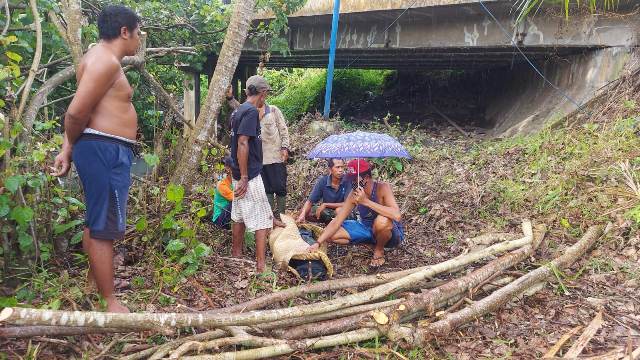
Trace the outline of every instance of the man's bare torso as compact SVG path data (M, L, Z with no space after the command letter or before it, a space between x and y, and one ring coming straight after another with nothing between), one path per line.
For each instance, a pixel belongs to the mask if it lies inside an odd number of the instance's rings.
M106 133L123 137L134 140L136 139L137 125L137 115L134 107L132 103L133 89L130 85L124 73L121 69L113 80L112 85L97 103L92 113L89 121L86 127ZM78 84L82 81L82 77L85 70L88 66L99 68L102 64L108 64L108 62L118 62L117 58L108 50L98 44L89 50L84 56L78 68L77 77Z

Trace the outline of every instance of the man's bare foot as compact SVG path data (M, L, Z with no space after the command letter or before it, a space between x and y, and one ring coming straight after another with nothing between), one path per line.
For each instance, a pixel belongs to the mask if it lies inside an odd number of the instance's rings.
M385 264L384 250L378 251L379 250L374 250L373 258L372 259L370 263L370 266L376 268L381 266Z
M120 313L130 313L130 310L126 307L121 304L117 299L114 298L110 300L107 300L107 312Z

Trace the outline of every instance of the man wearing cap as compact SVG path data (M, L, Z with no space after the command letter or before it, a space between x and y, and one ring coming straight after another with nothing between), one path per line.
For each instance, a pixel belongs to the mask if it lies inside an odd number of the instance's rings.
M231 217L233 222L232 231L232 255L239 258L243 252L245 230L255 231L256 249L256 267L258 272L265 271L266 241L267 231L273 227L274 220L261 175L263 164L263 156L260 121L258 109L264 106L266 98L270 88L265 79L258 75L248 78L246 91L247 100L234 111L231 117L231 163L234 193Z
M365 244L373 247L374 251L370 266L379 267L385 263L384 248L392 248L401 244L404 239L404 232L401 220L401 214L390 185L384 182L374 181L371 174L371 167L367 161L361 160L351 160L347 165L347 179L352 182L354 190L349 194L337 216L329 223L314 245L310 246L309 251L314 251L318 249L319 245L326 241L341 245L356 244ZM361 220L345 220L356 206Z
M269 203L278 219L280 214L285 212L286 206L287 184L287 173L286 164L289 154L289 133L284 116L279 108L273 105L265 104L258 108L261 130L263 158L263 167L261 173ZM234 99L231 86L226 93L229 106L233 109L237 109L240 105L238 101ZM256 85L271 90L266 81L261 77L251 77L250 79L261 79L262 83ZM249 79L246 85L249 86Z

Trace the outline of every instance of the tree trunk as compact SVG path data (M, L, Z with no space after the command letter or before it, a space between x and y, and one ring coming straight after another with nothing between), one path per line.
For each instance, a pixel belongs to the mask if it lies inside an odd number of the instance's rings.
M60 3L66 25L66 35L67 45L69 46L75 69L78 66L83 55L82 36L82 24L83 20L82 9L80 0L62 0Z
M217 116L223 103L225 91L229 86L239 60L243 45L246 39L253 15L256 0L236 0L234 9L212 78L209 84L206 100L201 112L196 122L195 128L185 145L179 162L171 179L173 183L182 184L189 189L199 164L202 155L202 151L209 141L216 139Z
M30 0L29 2L33 17L36 33L36 47L32 64L25 82L16 118L17 118L19 122L22 117L28 99L31 92L31 88L39 66L42 53L42 30L36 0ZM10 19L6 20L10 22Z

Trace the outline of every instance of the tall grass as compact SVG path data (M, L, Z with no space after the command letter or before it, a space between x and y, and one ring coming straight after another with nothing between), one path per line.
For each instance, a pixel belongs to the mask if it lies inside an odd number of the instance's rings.
M572 5L581 6L587 6L593 12L599 9L608 10L614 10L618 5L620 0L545 0L514 0L514 7L518 12L518 16L517 21L519 22L532 13L534 13L544 4L549 4L553 6L563 6L566 18L569 18L569 10Z

